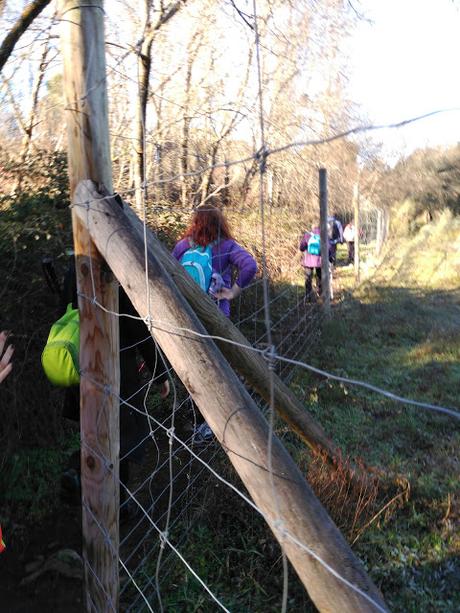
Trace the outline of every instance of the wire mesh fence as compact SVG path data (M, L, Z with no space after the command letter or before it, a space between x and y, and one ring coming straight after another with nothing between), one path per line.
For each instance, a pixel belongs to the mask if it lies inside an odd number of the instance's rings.
M331 185L333 207L338 216L351 214L352 191L357 175L355 142L344 138L348 131L324 134L328 122L306 112L292 122L285 120L287 107L294 116L289 87L276 104L266 94L267 110L263 108L262 94L269 90L254 56L266 54L267 80L282 82L284 68L293 62L293 57L276 62L291 44L270 27L257 33L256 2L249 17L232 4L216 8L211 2L204 7L185 7L187 21L195 26L188 37L172 44L178 30L172 21L158 36L158 65L147 90L150 119L142 118L139 136L129 136L133 112L126 112L141 83L141 45L133 45L136 22L117 44L114 37L117 19L106 5L108 27L108 58L107 83L111 105L110 124L115 188L126 201L131 200L153 229L171 245L182 233L192 207L216 195L231 222L239 242L256 256L261 273L232 304L231 318L255 350L261 352L281 379L289 382L298 367L304 367L305 350L320 334L323 316L320 304L306 304L303 275L298 248L300 235L318 221L317 165L337 167ZM242 556L255 559L247 565L256 568L259 554L249 546L236 553L231 543L225 551L214 551L212 574L202 562L199 551L213 551L205 545L210 538L210 518L216 522L216 530L231 537L243 533L241 506L246 504L255 517L248 531L264 531L260 509L253 505L213 434L203 436L202 417L193 399L175 375L170 373L172 392L168 400L160 399L153 380L138 361L141 379L135 393L143 401L121 398L121 411L135 411L146 425L144 435L135 447L145 447L145 457L121 476L120 535L120 608L125 611L182 610L189 602L206 610L251 610L251 590L264 589L264 579L254 571L251 581L242 584L241 595L232 594L232 565ZM61 147L64 132L49 128L61 124L65 106L59 91L58 57L52 36L47 39L51 59L39 66L48 79L48 92L36 101L37 144L50 140L57 151ZM381 208L362 199L359 239L370 253L379 251L388 227ZM214 77L219 74L219 83L236 78L226 71L225 53L236 52L236 47L220 49L218 42L226 28L237 34L248 52L236 53L242 78L232 84L235 103L227 106L226 94L217 87ZM267 579L276 583L286 611L287 571L276 542L267 532L265 554L269 555L274 569ZM274 429L273 408L244 381L251 395ZM318 556L327 571L362 597L361 589ZM28 54L34 39L58 24L49 16L22 49ZM23 111L19 100L16 121L2 126L6 138L13 137ZM129 160L131 147L141 147L145 153L142 167ZM2 102L11 96L10 75L3 79ZM324 146L330 140L332 146L310 155L311 144ZM269 24L270 4L260 3L260 9ZM384 610L379 602L363 595L374 610ZM199 23L204 9L212 34ZM294 14L297 25L305 27L305 14ZM305 606L305 596L298 592L294 606ZM98 309L96 293L79 299L88 300ZM208 78L209 66L222 68ZM112 313L115 322L129 313ZM308 542L298 544L314 556ZM117 608L107 595L107 609ZM88 92L102 83L87 83ZM283 7L278 6L278 17L283 20ZM296 138L304 122L309 126ZM87 505L86 512L94 517L94 510ZM90 452L99 454L97 442ZM310 10L316 3L305 3ZM294 538L283 531L283 538ZM99 530L107 537L104 525ZM126 4L123 15L130 14ZM273 487L275 505L278 495Z

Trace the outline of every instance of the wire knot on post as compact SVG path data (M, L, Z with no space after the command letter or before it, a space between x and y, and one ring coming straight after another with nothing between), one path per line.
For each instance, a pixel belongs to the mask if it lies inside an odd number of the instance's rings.
M164 549L166 543L168 538L168 531L163 531L165 532L160 532L159 539L160 537L160 548L163 549Z
M169 445L172 446L175 435L175 429L173 425L172 427L168 429L166 433L168 437L169 441Z
M103 537L104 542L107 547L109 550L113 548L113 541L109 533L105 527L102 531Z
M275 345L271 345L264 350L262 354L268 365L268 367L270 371L274 371L275 370L277 358L278 356Z
M146 326L150 333L151 333L154 327L153 323L154 321L151 315L149 314L144 318L144 322Z

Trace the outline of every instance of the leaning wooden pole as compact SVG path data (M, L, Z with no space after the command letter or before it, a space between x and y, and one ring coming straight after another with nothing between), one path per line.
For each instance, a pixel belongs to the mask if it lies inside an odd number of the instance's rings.
M217 437L257 506L283 548L319 611L370 612L386 610L381 594L373 584L341 534L318 501L297 467L276 436L271 434L266 420L187 302L152 252L145 257L143 244L131 226L125 214L115 201L102 198L88 211L85 206L76 207L75 212L81 222L87 224L93 240L127 293L139 314L145 318L150 317L152 333ZM98 195L90 181L80 183L77 192L79 202L93 201ZM270 435L272 454L269 462Z
M307 445L316 452L324 453L332 466L343 463L343 455L340 449L329 439L321 425L315 421L309 412L292 391L277 375L269 371L268 363L260 353L255 351L247 339L233 323L225 316L211 299L205 294L171 255L153 232L146 227L147 248L158 260L175 282L181 293L187 300L209 333L216 337L214 341L235 370L245 378L251 388L259 394L267 403L271 403L270 377L273 376L273 388L275 407L278 414L300 438ZM143 240L144 234L143 224L134 211L125 203L125 213L140 239ZM374 481L375 477L362 468L351 465L350 479L356 479L361 483Z
M119 442L119 353L118 318L110 315L107 311L118 312L118 289L111 277L103 259L89 236L86 226L73 209L72 218L80 317L80 368L81 372L80 397L82 513L83 554L85 565L86 611L118 611L119 576L118 572ZM62 43L64 63L64 88L66 104L70 192L72 203L79 201L74 190L81 179L90 179L112 190L112 183L108 127L103 13L103 1L61 0L59 8L62 27ZM92 301L94 297L106 310L95 307Z
M275 407L278 414L311 449L325 453L332 462L339 462L342 456L340 450L327 436L320 424L314 420L305 407L276 374L270 373L268 363L260 353L255 351L247 339L239 330L216 306L215 302L200 289L183 268L170 254L152 231L146 227L147 245L148 251L157 258L176 284L210 334L216 337L216 342L219 348L235 370L245 378L250 386L269 404L271 399L269 381L273 377ZM125 204L125 213L138 236L143 240L144 232L143 224L132 209Z

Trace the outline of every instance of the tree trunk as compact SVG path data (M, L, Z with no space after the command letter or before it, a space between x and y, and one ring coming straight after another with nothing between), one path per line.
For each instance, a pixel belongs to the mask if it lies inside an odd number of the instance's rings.
M44 78L47 62L47 58L50 48L49 44L51 35L48 30L48 38L45 44L41 59L37 76L32 94L32 99L28 122L25 135L23 139L20 157L20 163L21 167L24 165L29 155L33 132L35 125L35 121L38 104L38 98L41 86ZM14 191L18 193L21 189L22 181L24 177L20 172Z
M260 353L254 351L248 340L220 310L209 296L207 296L185 271L183 267L170 255L161 242L150 229L146 227L148 251L154 253L192 307L206 328L216 339L217 345L235 370L241 374L252 388L269 404L271 396L269 384L270 376L273 376L275 408L280 416L285 421L304 443L314 450L325 453L331 464L341 465L343 455L338 447L328 438L320 424L315 421L303 405L286 385L274 374L270 373L267 362ZM129 206L125 205L125 213L138 236L143 239L144 233L143 224ZM365 481L368 477L360 471L359 478Z
M118 318L111 313L118 314L118 288L90 236L86 226L72 208L72 214L80 319L80 407L83 552L87 611L118 611L119 580L118 563L119 534L118 530L119 484L119 337ZM79 202L75 192L80 179L90 179L112 190L104 36L104 10L102 0L60 0L60 10L64 64L64 88L67 123L70 191L72 203ZM92 303L93 297L102 308Z
M152 0L145 0L145 13L144 36L139 52L138 63L138 94L136 110L135 139L135 147L133 153L133 179L135 190L135 197L136 207L139 212L142 208L143 198L147 188L145 168L145 138L147 127L147 105L151 66L152 62L151 55L153 41L156 32L175 15L186 2L186 0L173 1L166 9L161 2L160 16L155 24L151 24L150 12L152 7Z

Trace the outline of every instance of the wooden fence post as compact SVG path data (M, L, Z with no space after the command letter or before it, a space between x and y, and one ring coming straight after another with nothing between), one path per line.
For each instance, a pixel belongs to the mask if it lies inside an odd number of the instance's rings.
M319 168L319 195L320 217L321 249L321 281L323 302L323 306L326 317L330 318L331 310L331 281L329 261L328 215L327 175L326 168Z
M216 337L216 344L234 369L244 377L250 387L270 404L272 394L272 388L269 382L273 380L273 390L276 410L280 416L301 439L305 443L312 449L325 453L330 463L335 464L343 459L343 452L326 435L320 424L313 419L308 410L285 383L275 373L270 373L266 360L258 353L253 351L251 344L235 325L223 314L210 297L206 295L181 265L169 252L154 233L149 228L145 228L136 213L125 202L124 211L130 223L140 239L144 241L144 230L147 242L147 250L154 255L174 281L209 333ZM374 480L374 476L366 472L364 467L351 465L350 477L371 484ZM229 339L230 343L219 339Z
M354 263L355 277L355 281L359 284L360 278L360 234L361 230L360 223L359 190L359 177L353 188L353 200L354 216L355 238Z
M379 255L381 250L382 242L382 213L381 209L377 209L376 240L376 244L375 249L376 255Z
M119 345L118 319L108 312L118 312L118 288L90 237L87 229L75 213L74 207L72 217L80 317L80 411L83 555L85 565L86 611L118 611L119 585L118 559L119 457ZM103 0L60 0L59 8L62 27L62 46L64 65L64 88L66 104L70 190L71 200L75 204L75 188L82 179L90 179L112 191L112 182L108 124L103 12ZM102 305L103 310L92 303L93 297Z

